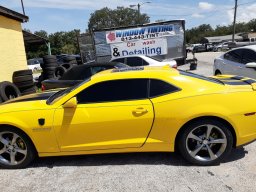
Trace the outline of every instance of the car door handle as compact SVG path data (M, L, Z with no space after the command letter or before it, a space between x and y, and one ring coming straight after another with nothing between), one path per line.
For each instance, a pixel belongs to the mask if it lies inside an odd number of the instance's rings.
M149 110L142 108L135 108L137 109L133 110L133 113L137 114L141 114L149 112L147 111Z

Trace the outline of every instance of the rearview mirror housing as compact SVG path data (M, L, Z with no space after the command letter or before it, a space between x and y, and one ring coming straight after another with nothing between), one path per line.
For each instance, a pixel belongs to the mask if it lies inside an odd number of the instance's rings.
M245 65L247 69L248 68L256 68L256 62L251 62L249 63L248 63Z
M76 108L77 104L77 100L76 97L74 97L72 98L65 103L63 104L63 108Z

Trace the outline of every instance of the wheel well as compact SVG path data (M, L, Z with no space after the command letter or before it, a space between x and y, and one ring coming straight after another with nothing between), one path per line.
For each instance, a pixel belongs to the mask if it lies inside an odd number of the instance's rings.
M215 73L215 75L221 74L220 70L216 70Z
M179 150L178 149L177 147L179 139L181 135L181 134L186 127L190 124L196 121L205 120L210 120L208 119L218 121L222 123L227 126L227 128L231 131L233 138L233 147L236 147L236 144L237 140L235 131L232 125L227 121L219 117L213 116L204 116L202 117L198 117L189 121L182 126L179 130L176 136L175 141L175 151Z
M31 143L32 144L34 149L37 155L37 153L38 153L36 148L32 140L31 139L24 131L17 127L10 125L6 124L2 124L0 125L0 129L1 131L1 127L5 127L9 128L14 129L23 133Z

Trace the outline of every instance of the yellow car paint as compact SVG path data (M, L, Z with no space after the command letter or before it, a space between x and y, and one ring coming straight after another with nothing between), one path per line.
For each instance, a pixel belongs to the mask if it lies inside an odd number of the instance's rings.
M225 121L231 125L236 137L236 146L243 145L256 139L256 115L245 116L246 113L256 112L255 92L253 90L254 86L249 84L236 86L214 83L200 79L180 74L178 70L165 67L144 67L143 70L119 72L113 72L113 70L104 71L91 77L91 80L82 84L70 92L49 104L44 100L31 100L27 101L25 97L18 101L13 100L0 106L0 130L2 125L10 125L25 132L30 137L36 148L39 156L53 156L87 154L106 153L142 152L153 151L175 151L175 139L180 129L187 123L195 118L206 117L216 117ZM128 79L149 78L163 80L181 89L176 92L154 98L134 101L123 101L102 103L76 104L74 98L79 92L96 83L109 80ZM44 119L45 121L43 125L38 124L38 119ZM214 77L220 79L231 78L231 76ZM69 105L69 101L74 102Z

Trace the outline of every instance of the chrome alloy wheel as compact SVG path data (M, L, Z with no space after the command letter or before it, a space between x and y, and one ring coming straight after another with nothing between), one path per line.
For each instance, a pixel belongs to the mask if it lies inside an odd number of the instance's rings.
M3 164L11 166L14 165L18 165L20 164L26 159L27 155L27 148L26 144L22 138L17 134L13 132L6 131L0 133L0 163Z
M227 139L225 134L218 126L210 124L204 124L206 125L201 125L191 130L187 136L186 141L186 149L191 157L199 161L207 162L212 161L218 158L225 152L227 145Z

